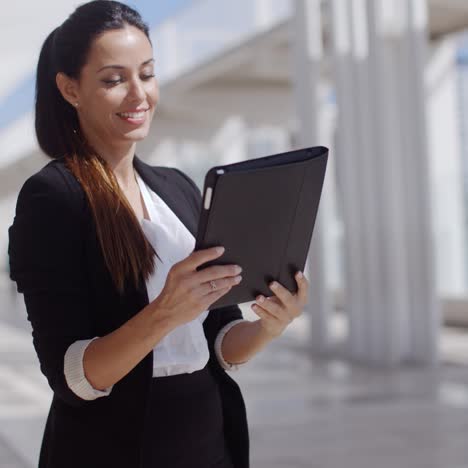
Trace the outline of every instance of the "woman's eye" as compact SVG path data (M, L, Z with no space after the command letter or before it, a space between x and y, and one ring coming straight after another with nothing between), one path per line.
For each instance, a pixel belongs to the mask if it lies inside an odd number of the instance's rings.
M116 85L122 82L123 81L120 77L119 79L111 80L103 80L103 83L110 86ZM142 75L140 78L143 80L148 80L156 76L154 75L156 74L145 74L147 75Z
M108 85L113 85L117 84L122 81L121 79L117 79L115 80L102 80L103 82L104 83Z

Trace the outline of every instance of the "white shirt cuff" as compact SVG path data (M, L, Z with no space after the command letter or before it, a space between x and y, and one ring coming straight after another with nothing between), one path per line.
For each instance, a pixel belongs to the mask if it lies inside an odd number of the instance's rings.
M83 359L84 353L87 347L91 342L100 337L95 337L91 339L81 340L76 341L70 345L65 354L64 359L64 373L66 381L70 389L78 396L85 400L92 400L109 395L112 389L113 385L102 391L92 387L85 375L83 365Z
M223 327L219 332L216 338L214 346L217 358L221 366L226 370L238 370L241 366L247 362L236 364L232 364L225 361L222 355L221 345L224 337L231 328L237 324L242 322L246 322L249 320L242 319L238 319L230 322Z

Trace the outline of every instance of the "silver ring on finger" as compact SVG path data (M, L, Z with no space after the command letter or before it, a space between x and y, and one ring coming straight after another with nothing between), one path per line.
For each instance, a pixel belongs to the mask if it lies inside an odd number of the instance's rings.
M216 282L213 280L211 280L210 283L212 291L216 290L217 288Z

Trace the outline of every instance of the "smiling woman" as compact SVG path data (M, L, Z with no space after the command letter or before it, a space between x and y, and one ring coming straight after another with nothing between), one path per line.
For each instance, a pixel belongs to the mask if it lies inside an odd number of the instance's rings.
M192 180L179 169L146 164L135 155L136 143L147 136L159 97L152 46L146 24L135 10L117 1L96 0L79 6L62 25L55 29L45 40L38 60L36 87L36 134L41 149L53 160L26 180L19 193L14 221L9 231L10 275L24 299L41 368L54 394L44 432L38 468L249 468L248 428L244 401L237 383L226 373L262 347L270 339L261 328L244 321L238 306L209 310L209 306L240 282L240 268L234 265L214 266L199 270L199 266L223 255L215 248L193 252L202 195Z
M118 2L96 1L84 5L78 9L46 39L39 58L36 89L36 129L39 145L47 155L56 159L66 155L65 164L80 182L87 196L93 214L98 236L107 266L119 291L123 293L125 277L129 275L137 286L141 272L145 277L154 271L153 248L145 239L135 220L135 213L143 210L128 203L139 198L134 195L136 188L132 166L135 143L147 136L159 95L159 91L154 71L153 53L148 28L136 11ZM127 251L130 261L119 255L122 251ZM111 215L117 211L121 212L119 218ZM99 196L95 195L97 187L101 187ZM102 186L103 177L108 183Z

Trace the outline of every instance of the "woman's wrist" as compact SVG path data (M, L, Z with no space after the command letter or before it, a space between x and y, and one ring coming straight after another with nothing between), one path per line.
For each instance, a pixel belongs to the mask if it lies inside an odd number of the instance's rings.
M266 329L263 325L264 325L261 319L259 319L251 322L255 324L256 330L259 338L263 343L265 345L272 341L280 335L277 335L271 333L271 332Z
M263 328L259 320L255 321L246 321L236 324L226 333L221 346L223 356L226 362L233 364L244 363L250 360L256 354L262 350L268 343L272 341L274 337Z
M161 331L165 334L169 333L176 328L182 324L177 321L175 314L170 313L155 300L148 305L153 324L152 329Z

